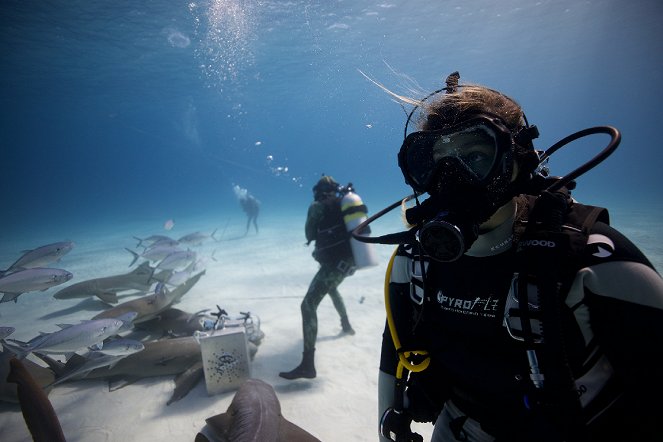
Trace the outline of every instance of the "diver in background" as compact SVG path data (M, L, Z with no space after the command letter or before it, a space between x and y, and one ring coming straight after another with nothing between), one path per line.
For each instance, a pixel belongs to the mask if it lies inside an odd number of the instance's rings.
M341 198L338 193L341 186L330 176L323 176L313 188L314 202L309 206L305 228L307 245L315 241L313 256L320 264L320 268L314 277L301 304L303 335L303 354L302 361L294 370L278 373L284 379L315 378L314 354L318 328L316 311L325 294L329 294L341 320L342 332L351 335L356 334L350 324L342 297L337 288L347 276L354 273L354 260L350 244L350 236L346 229L341 208Z
M608 225L607 210L577 203L569 196L575 182L548 186L550 179L539 173L539 157L531 143L539 132L528 123L519 104L501 93L479 85L459 85L457 72L447 78L447 86L421 100L402 99L422 112L418 131L406 135L398 157L403 176L418 197L427 193L428 199L404 211L411 232L418 232L399 245L388 268L388 318L383 337L379 377L380 440L417 441L422 437L410 431L411 421L434 423L433 442L661 440L663 380L659 361L663 360L663 281L648 259L624 236ZM619 143L619 133L614 129L613 143Z
M247 217L247 221L245 235L249 233L248 232L252 222L257 235L258 231L257 218L258 217L260 206L260 201L258 200L245 189L237 185L233 185L233 189L242 209L245 213Z

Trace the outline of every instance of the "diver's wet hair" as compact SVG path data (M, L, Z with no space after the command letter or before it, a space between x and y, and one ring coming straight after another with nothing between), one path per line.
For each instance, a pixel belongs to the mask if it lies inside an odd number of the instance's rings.
M489 114L499 117L512 132L516 132L525 125L522 108L512 99L492 89L477 85L463 85L450 93L441 94L422 104L422 114L418 125L421 130L435 130L447 128L474 116L481 114Z
M460 77L459 72L454 72L446 79L446 87L434 92L419 102L418 107L419 114L416 123L419 130L435 130L444 129L481 114L495 116L501 119L514 136L514 154L523 175L528 175L536 169L539 163L539 159L531 140L539 135L535 126L530 126L521 107L515 100L504 94L495 90L484 86L471 84L457 84Z

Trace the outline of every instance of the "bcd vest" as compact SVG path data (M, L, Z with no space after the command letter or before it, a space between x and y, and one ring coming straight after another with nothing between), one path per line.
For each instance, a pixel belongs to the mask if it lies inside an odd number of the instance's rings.
M315 241L315 245L314 258L319 262L325 264L336 264L343 260L352 260L352 252L350 244L350 234L347 230L344 221L339 197L331 197L319 202L324 206L324 215L319 223Z

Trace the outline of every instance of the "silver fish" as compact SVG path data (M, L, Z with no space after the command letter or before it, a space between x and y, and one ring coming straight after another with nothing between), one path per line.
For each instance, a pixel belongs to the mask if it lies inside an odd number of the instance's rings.
M209 238L215 239L214 235L218 229L215 229L209 236L200 232L194 232L183 236L177 240L179 244L192 246L196 246L201 244Z
M133 255L133 259L129 266L129 267L133 266L138 259L142 258L152 262L156 262L161 260L165 258L169 255L173 253L179 251L183 251L176 246L170 245L162 245L146 249L143 253L140 254L135 252L130 249L124 248Z
M58 331L50 333L43 333L26 343L11 339L5 340L5 345L11 345L10 349L16 353L19 358L24 358L30 353L35 352L51 354L67 354L76 352L78 350L96 345L101 345L105 339L116 334L120 328L124 325L123 321L119 319L100 319L86 321L73 325L59 325L63 328Z
M135 328L151 337L158 339L168 336L173 337L192 336L194 332L204 330L201 320L205 315L208 309L197 312L192 314L175 308L169 307L150 320L137 324Z
M38 267L44 267L54 262L59 261L62 257L73 249L74 243L70 241L64 241L45 245L34 249L25 251L23 255L6 270L1 273L5 274L19 270Z
M125 339L117 339L104 343L104 351L91 351L84 355L74 355L61 370L58 370L59 376L48 386L54 386L70 379L78 379L82 378L92 370L105 367L111 368L123 358L130 355L138 352L144 350L144 344L138 341ZM56 363L52 359L51 363Z
M30 269L21 270L8 274L0 278L0 293L4 294L0 302L7 302L13 300L17 303L17 298L23 293L35 291L43 291L49 288L63 283L71 279L73 275L69 272L65 270L52 268L28 268Z
M145 238L141 238L134 236L134 239L136 239L139 241L136 247L144 246L143 245L144 241L149 246L155 243L156 242L163 240L171 240L172 242L172 238L169 237L164 235L152 235L150 236Z
M118 330L118 334L119 333L131 330L133 327L133 322L139 314L136 312L131 311L123 314L115 318L123 321L123 326Z
M183 295L187 293L199 280L205 273L205 269L189 279L184 283L176 287L171 291L167 290L164 284L158 283L153 294L119 304L96 315L93 319L110 318L116 318L129 312L136 312L138 316L132 321L136 324L155 318L161 312L166 309L172 304L179 301Z
M199 343L193 337L185 337L145 342L145 349L123 358L112 367L92 370L85 379L92 379L120 377L129 383L142 378L167 375L175 375L183 372L196 363L202 360Z
M156 241L147 247L146 250L147 250L159 247L166 247L168 246L173 247L177 247L179 244L178 240L173 239L169 238L166 238Z
M181 269L196 261L196 252L190 251L177 251L170 254L160 261L156 267L156 268L164 270L174 270Z
M168 278L165 282L171 286L177 286L182 284L186 282L191 276L195 271L202 269L201 260L193 261L182 270L178 271L169 271L170 273Z
M47 385L49 387L55 386L68 380L76 380L84 378L89 372L95 369L111 367L125 356L119 356L107 355L97 352L93 352L86 357L75 354L68 360L67 364L61 366L61 372L54 381ZM58 361L53 359L49 359L52 368ZM46 356L42 355L41 358L47 360Z
M133 312L137 314L133 321L135 323L145 321L155 317L161 311L165 309L171 304L173 299L170 292L168 291L163 283L158 283L154 293L135 299L121 303L94 316L93 319L113 318L117 318L128 313Z
M119 338L105 341L102 348L96 352L111 356L126 356L144 350L144 345L142 342L132 339Z
M2 326L0 328L0 340L5 338L10 335L15 331L15 328L14 327Z
M75 378L94 379L104 379L109 381L109 390L113 391L144 378L169 375L178 375L189 372L194 376L202 374L202 359L199 344L193 336L179 338L145 342L143 350L118 359L114 361L110 358L100 360L100 363L111 360L112 364L103 365L89 371L84 375L76 375ZM37 354L58 377L58 382L64 377L83 366L86 362L85 358L77 354L73 355L65 364L46 355ZM176 400L186 394L183 390L195 386L195 379L187 378L186 385L179 385L179 391L175 392L172 400ZM93 358L100 358L103 356L94 356ZM180 377L179 384L183 383Z

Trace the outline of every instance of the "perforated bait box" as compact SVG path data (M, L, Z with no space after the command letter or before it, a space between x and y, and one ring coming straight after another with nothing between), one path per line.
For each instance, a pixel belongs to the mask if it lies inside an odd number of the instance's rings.
M248 348L248 342L244 327L234 327L217 330L205 335L199 335L199 339L203 364L205 381L208 394L213 395L238 389L242 383L251 377L251 367Z

